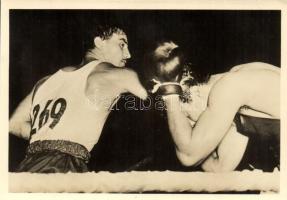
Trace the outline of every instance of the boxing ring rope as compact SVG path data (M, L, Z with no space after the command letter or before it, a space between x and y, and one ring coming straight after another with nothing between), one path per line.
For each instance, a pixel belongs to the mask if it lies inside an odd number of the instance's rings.
M9 173L9 192L63 192L76 192L99 193L113 193L146 192L150 192L154 191L159 192L206 192L210 193L215 192L224 192L233 191L240 192L249 191L272 192L279 192L280 180L280 175L279 171L270 173L264 172L257 170L251 171L245 170L241 172L238 171L225 173L193 172L185 172L163 171L165 172L152 171L138 172L140 171L113 173L105 172L92 173L94 172L84 173L50 174L13 173Z

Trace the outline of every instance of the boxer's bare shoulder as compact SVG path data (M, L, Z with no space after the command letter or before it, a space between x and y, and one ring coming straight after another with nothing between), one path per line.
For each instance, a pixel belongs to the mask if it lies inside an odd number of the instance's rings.
M230 107L234 106L235 110L239 108L240 106L245 104L248 100L248 91L244 89L246 84L247 83L242 83L242 81L245 77L241 74L230 73L226 73L218 80L216 82L211 88L208 100L208 106L209 108L218 109L220 110L226 107L227 104Z
M218 82L223 83L221 82L226 82L226 81L232 85L237 83L238 81L241 85L243 84L244 86L244 81L241 81L249 77L252 77L252 79L256 79L260 80L264 76L273 76L272 74L275 73L280 76L280 68L270 64L261 62L251 62L253 63L248 63L239 65L232 67L230 71L225 73L212 75L209 80L208 83L209 86L212 87ZM260 76L261 73L263 76ZM221 84L219 85L223 85L225 84Z
M280 75L280 68L274 66L269 64L256 62L257 63L250 63L236 66L232 68L229 72L225 73L217 80L215 85L214 86L225 88L231 88L237 86L242 89L246 91L251 90L258 86L262 84L270 85L270 84L274 82L272 81L278 79Z
M89 75L87 80L86 93L86 94L90 95L95 93L100 90L99 89L103 90L110 95L117 95L122 92L125 92L127 89L124 90L124 88L128 88L132 90L136 95L143 96L137 93L140 93L138 92L146 93L145 91L140 84L136 72L130 69L121 67L116 67L112 64L103 62L103 63L98 64L94 69ZM133 88L139 91L133 91L134 90L130 88Z
M101 82L103 79L106 83L106 81L119 81L123 80L129 76L133 75L136 76L136 74L133 70L126 68L122 68L116 67L110 63L103 62L99 64L98 64L90 74L88 77L88 82L92 82L96 81L97 82Z
M212 86L225 75L227 74L225 73L219 73L221 74L217 74L211 75L207 83L210 87Z
M280 73L280 68L270 64L261 62L251 62L253 63L248 63L235 66L232 68L231 68L230 72L246 71L246 70L250 71L257 70L268 70L278 73Z
M247 70L242 68L242 70L227 73L212 87L209 98L209 105L220 105L217 103L221 102L221 106L227 105L237 104L241 106L247 106L252 109L256 111L266 113L273 117L277 117L280 109L279 110L280 80L280 74L276 70L272 70L259 68L251 70Z

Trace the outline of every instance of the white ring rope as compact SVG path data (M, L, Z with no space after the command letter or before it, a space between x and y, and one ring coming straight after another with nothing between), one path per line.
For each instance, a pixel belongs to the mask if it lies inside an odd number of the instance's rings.
M280 178L280 172L267 173L259 170L250 171L246 170L241 172L238 171L226 173L190 172L177 172L169 171L159 172L155 171L137 172L125 172L117 173L103 172L95 173L91 172L87 173L48 174L14 173L9 173L9 192L93 192L102 192L106 193L115 192L146 192L150 191L173 192L209 192L232 191L241 191L256 190L266 192L279 192Z

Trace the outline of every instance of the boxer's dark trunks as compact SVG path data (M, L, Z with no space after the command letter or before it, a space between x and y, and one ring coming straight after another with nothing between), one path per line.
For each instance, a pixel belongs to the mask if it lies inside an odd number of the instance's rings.
M83 146L79 144L67 141L59 140L46 140L42 141L37 141L30 144L27 150L27 155L25 159L21 162L16 172L48 173L58 173L75 172L79 173L88 171L87 163L89 160L90 154L87 149Z
M237 114L234 119L238 132L248 137L249 139L247 147L244 155L241 162L238 167L238 170L246 169L254 169L252 168L261 169L264 171L272 171L276 167L280 168L280 119L274 119L254 117L241 114Z

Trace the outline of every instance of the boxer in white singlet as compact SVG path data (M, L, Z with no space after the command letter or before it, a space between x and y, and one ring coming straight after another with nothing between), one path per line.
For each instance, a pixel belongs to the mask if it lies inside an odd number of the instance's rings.
M30 144L28 148L26 157L20 164L18 171L23 172L50 173L59 172L63 173L68 172L84 172L88 171L87 165L90 155L89 153L98 140L101 134L103 126L110 112L110 108L116 103L120 94L126 92L130 92L144 100L147 96L146 90L142 86L136 73L130 69L124 68L126 62L131 56L128 47L128 40L124 31L117 27L100 26L96 28L90 41L90 47L87 51L83 61L78 67L66 67L58 71L54 74L38 82L31 93L24 99L16 109L10 119L9 128L9 132L16 135L30 140Z

